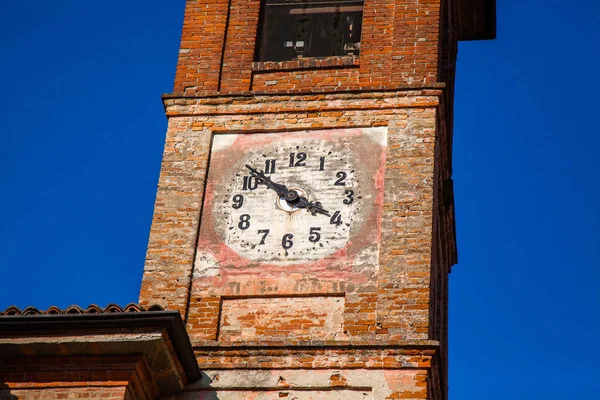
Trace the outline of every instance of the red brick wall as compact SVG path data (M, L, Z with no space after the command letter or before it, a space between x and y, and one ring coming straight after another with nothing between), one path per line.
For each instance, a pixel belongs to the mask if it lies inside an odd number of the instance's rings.
M73 400L84 399L124 400L126 394L126 386L102 387L69 387L63 388L59 387L53 388L36 388L18 389L2 392L0 383L0 400L54 400L73 399Z
M268 63L275 72L265 72L262 67L253 63L259 20L260 0L189 0L186 7L180 53L173 93L196 95L239 94L250 91L263 92L309 92L386 89L410 86L429 86L439 81L440 17L441 0L365 0L360 56L347 67L299 72L293 63ZM336 65L342 57L332 57L329 62Z
M220 91L228 92L231 91L236 92L248 90L251 85L252 73L252 62L254 57L255 47L255 40L252 39L256 37L258 23L260 4L260 0L231 0L231 10L229 16L229 23L227 27L225 50L223 56L222 74L220 78Z
M110 400L122 399L141 400L151 398L157 394L156 384L152 381L145 364L139 355L130 356L67 356L63 357L51 356L37 356L12 358L6 357L0 358L0 400L28 400L81 399L100 398Z
M253 61L259 21L259 0L188 0L173 96L164 99L169 123L140 299L141 304L157 303L182 312L202 370L227 370L233 377L238 369L296 369L289 375L298 379L316 369L363 369L385 381L390 392L381 398L444 399L446 391L447 272L455 259L451 172L451 133L452 95L456 50L452 2L440 0L365 0L360 55L259 63ZM302 278L319 280L319 290L303 293L267 293L262 289L279 278L258 274L249 278L256 286L241 297L217 291L209 278L192 275L212 136L222 133L275 132L303 129L330 129L386 126L388 138L379 264L367 282L321 278L295 271ZM270 298L288 295L286 301L305 294L304 301L275 316ZM314 323L305 330L298 321L301 313L313 315ZM341 296L340 309L326 305L326 296ZM254 322L256 308L269 317L261 325ZM225 392L236 384L226 379L229 384L217 389ZM213 392L197 392L196 400Z
M175 92L181 92L187 87L193 87L197 90L216 92L219 84L222 49L224 45L229 0L197 0L195 1L187 1L183 25L179 59L176 75Z
M440 90L366 94L326 95L314 96L195 99L175 99L167 101L167 113L171 116L165 149L140 299L141 304L157 303L181 311L186 318L192 340L216 340L221 310L220 296L203 296L208 280L200 278L191 281L203 194L212 132L230 132L281 131L299 129L387 126L389 143L386 165L380 268L373 281L362 284L332 281L330 290L322 290L323 294L345 292L345 318L344 329L349 337L356 338L378 336L384 339L427 339L429 335L429 309L433 208L434 154ZM269 282L270 276L252 276L258 289L261 281ZM251 295L265 295L258 290Z

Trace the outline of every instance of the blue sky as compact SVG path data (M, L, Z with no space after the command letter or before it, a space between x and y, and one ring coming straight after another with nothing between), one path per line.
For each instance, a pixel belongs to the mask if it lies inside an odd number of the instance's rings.
M500 0L498 6L498 40L460 44L456 94L454 157L459 260L450 277L450 400L558 399L592 398L600 392L600 350L596 342L600 337L600 228L598 174L599 127L596 120L600 87L597 72L600 59L600 3L590 0ZM0 206L4 211L0 231L2 285L0 310L10 305L39 307L136 302L139 289L166 127L160 94L171 92L185 1L131 0L110 5L71 0L51 1L0 2L0 73L4 95L0 98L2 191Z

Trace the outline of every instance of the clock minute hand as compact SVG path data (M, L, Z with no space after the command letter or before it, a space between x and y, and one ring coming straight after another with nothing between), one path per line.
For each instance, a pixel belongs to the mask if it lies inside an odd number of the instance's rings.
M269 188L273 190L280 196L284 196L288 193L288 189L285 185L276 183L274 182L262 172L246 164L246 166L251 172L253 176L257 177L259 183L266 185Z
M251 174L257 178L259 183L266 185L269 188L275 191L279 196L284 198L292 203L299 208L305 208L314 213L320 213L330 217L329 212L321 207L320 204L311 202L303 196L298 196L298 193L294 190L289 190L285 185L276 183L274 182L261 171L258 170L247 164L245 165L251 172Z

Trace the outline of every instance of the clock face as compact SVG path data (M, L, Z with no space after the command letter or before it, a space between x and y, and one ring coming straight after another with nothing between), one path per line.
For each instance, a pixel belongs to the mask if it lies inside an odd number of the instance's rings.
M303 264L307 265L323 260L343 259L356 250L351 248L353 244L362 244L367 240L376 245L379 223L379 217L383 193L383 174L385 139L385 130L378 128L247 134L214 134L198 247L197 268L204 269L211 267Z
M277 141L249 150L230 168L230 175L220 188L216 203L221 205L215 217L223 221L219 230L225 242L237 253L249 259L263 262L294 261L312 261L328 256L347 245L353 225L355 215L361 208L363 197L357 172L357 160L345 150L344 142L330 141L322 139L301 139L297 138L281 142ZM293 200L286 200L285 191L278 191L261 182L261 177L251 172L248 166L261 172L277 185L284 185L288 191L297 194ZM215 145L231 139L225 135L215 137ZM304 199L315 205L316 209L305 205Z

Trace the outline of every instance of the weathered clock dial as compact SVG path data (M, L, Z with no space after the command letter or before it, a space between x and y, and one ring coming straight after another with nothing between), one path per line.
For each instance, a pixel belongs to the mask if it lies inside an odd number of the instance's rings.
M284 143L275 142L246 153L231 170L231 176L219 194L222 206L216 217L223 221L219 229L226 243L239 254L250 259L266 262L276 262L282 260L316 260L333 253L348 244L355 212L360 209L363 198L360 187L360 181L356 173L356 159L345 152L343 144L324 140L305 140L294 139Z
M252 134L214 134L200 236L197 263L234 266L308 264L322 260L348 257L350 247L356 244L364 244L368 236L373 244L378 242L373 236L373 224L377 230L379 219L373 217L379 212L382 199L385 132L382 128L354 129Z

